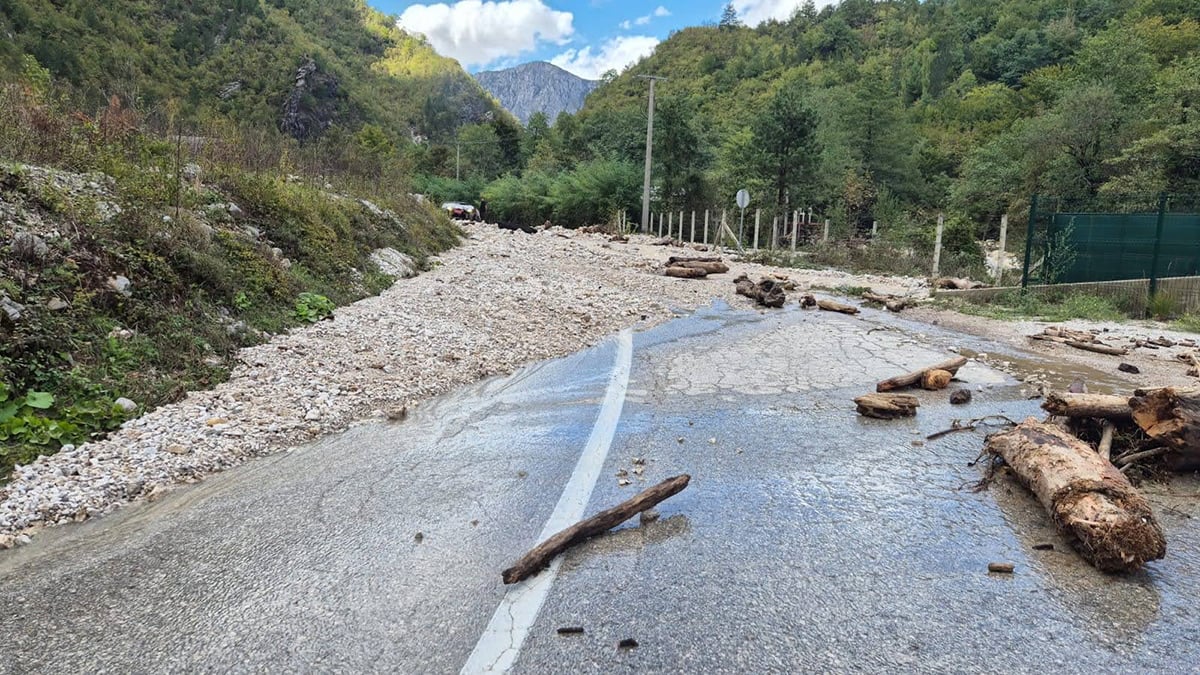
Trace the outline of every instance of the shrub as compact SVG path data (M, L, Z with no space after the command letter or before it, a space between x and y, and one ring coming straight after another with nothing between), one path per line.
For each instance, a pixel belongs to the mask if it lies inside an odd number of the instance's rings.
M295 312L297 319L311 323L315 323L332 315L335 308L334 303L328 298L322 295L313 293L303 293L296 299Z

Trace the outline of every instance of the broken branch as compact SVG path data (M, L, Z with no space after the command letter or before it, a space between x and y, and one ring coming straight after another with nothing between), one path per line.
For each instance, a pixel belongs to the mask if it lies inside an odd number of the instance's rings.
M536 574L547 566L552 559L572 546L611 529L640 513L649 509L686 488L690 481L690 476L685 474L668 479L611 508L582 521L554 535L533 549L501 574L504 584L517 583Z
M900 376L887 379L878 383L876 391L880 393L913 386L922 381L926 373L935 370L940 370L949 372L953 375L968 362L967 358L960 356L953 359Z
M1132 413L1128 398L1110 395L1061 392L1050 392L1041 407L1052 415L1075 418L1098 418L1117 421L1127 421L1131 419Z

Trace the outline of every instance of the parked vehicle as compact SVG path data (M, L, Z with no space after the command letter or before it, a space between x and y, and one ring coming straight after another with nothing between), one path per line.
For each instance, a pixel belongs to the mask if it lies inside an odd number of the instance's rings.
M473 220L477 219L477 211L474 206L457 202L447 202L442 204L441 208L453 219L466 220Z

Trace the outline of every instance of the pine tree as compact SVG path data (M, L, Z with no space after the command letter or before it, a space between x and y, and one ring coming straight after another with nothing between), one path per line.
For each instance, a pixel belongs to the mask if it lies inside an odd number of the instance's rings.
M731 2L725 5L719 25L720 29L729 30L739 27L743 25L738 15L736 10Z

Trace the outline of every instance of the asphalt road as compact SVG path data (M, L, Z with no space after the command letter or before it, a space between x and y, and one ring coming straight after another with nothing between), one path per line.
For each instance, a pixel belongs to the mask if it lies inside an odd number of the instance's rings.
M1139 575L1100 575L1070 551L1031 497L1007 481L975 493L982 434L964 433L922 442L955 419L1001 413L1016 418L1038 410L1006 376L973 362L959 374L976 393L972 405L951 408L946 393L924 393L918 418L889 422L860 419L849 402L884 377L946 356L951 345L998 352L995 346L869 314L863 319L793 310L768 315L715 310L473 387L423 406L400 424L368 424L307 448L258 462L105 519L47 532L31 545L0 556L0 672L478 672L490 665L528 673L883 671L994 672L1192 671L1200 668L1200 545L1194 480L1149 488L1168 537L1169 555ZM682 472L694 476L690 488L660 506L660 520L640 526L636 521L568 552L554 568L522 586L503 587L499 572L559 524L615 504L644 487ZM988 574L992 561L1016 563L1014 575ZM582 634L559 635L559 627L583 627ZM634 458L645 459L643 476L634 475ZM617 483L620 469L630 472L631 486Z

